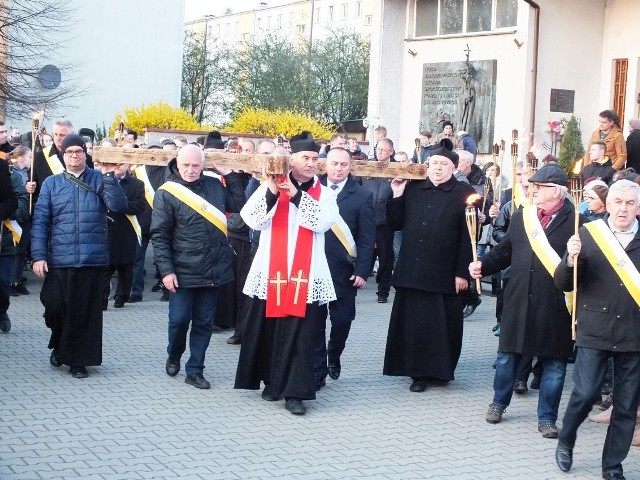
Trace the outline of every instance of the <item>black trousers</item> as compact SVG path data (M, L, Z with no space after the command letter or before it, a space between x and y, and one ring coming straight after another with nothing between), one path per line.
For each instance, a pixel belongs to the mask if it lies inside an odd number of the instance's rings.
M559 435L559 441L572 449L575 445L578 428L587 417L592 407L593 399L599 392L606 373L609 357L613 358L614 368L614 401L610 424L608 428L602 455L602 473L617 472L622 473L622 461L627 457L634 432L640 392L640 352L612 352L578 347L573 376L575 386L571 394L563 420L563 425Z
M388 229L385 225L380 226L376 226L376 247L374 253L373 260L377 257L379 262L378 269L376 276L376 281L378 285L377 295L381 297L387 298L390 291L394 260L393 242L394 238L394 232Z
M114 296L114 300L128 301L132 286L133 278L133 269L134 263L129 263L125 264L109 264L104 274L103 291L103 300L107 301L110 295L111 288L110 284L112 276L116 271L118 274L116 291Z
M355 300L355 296L351 296L337 299L324 306L320 307L318 317L318 328L317 337L314 350L314 370L316 377L326 378L328 372L328 363L334 363L339 362L349 334L352 322L355 318L356 313ZM326 339L326 326L327 314L329 314L331 325L328 345Z

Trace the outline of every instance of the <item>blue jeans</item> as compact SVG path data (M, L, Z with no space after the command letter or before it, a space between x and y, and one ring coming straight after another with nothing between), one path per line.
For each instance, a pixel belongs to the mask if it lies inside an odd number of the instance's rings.
M191 329L189 342L190 350L190 357L185 366L185 371L187 375L203 372L206 351L209 344L212 332L212 319L215 315L219 293L219 289L212 287L202 287L198 288L178 288L175 293L170 294L169 301L169 316L168 335L169 341L167 349L168 356L179 359L186 350L186 337L191 322Z
M607 370L609 357L613 358L614 368L614 381L613 386L614 406L604 445L602 457L602 473L618 472L622 474L622 461L627 457L634 432L640 392L640 352L622 352L618 353L578 347L573 376L575 385L570 397L563 420L563 426L559 433L559 441L572 449L576 441L578 428L587 417L592 407L594 395L598 395Z
M563 389L567 363L566 359L561 359L545 357L538 357L543 367L537 410L538 422L548 422L553 423L557 421L559 405ZM494 379L494 396L493 403L506 408L510 403L513 393L513 388L522 354L498 352L496 368Z
M141 245L138 244L135 262L133 268L133 276L131 294L142 298L144 290L145 266L145 261L147 249L149 242L149 238L142 237Z

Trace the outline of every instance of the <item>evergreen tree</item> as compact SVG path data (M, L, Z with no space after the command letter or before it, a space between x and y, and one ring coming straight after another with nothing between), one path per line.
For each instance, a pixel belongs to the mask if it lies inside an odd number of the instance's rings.
M585 155L585 150L582 144L581 134L579 124L575 115L572 115L566 126L564 135L561 143L558 161L560 165L567 173L570 177L572 174L572 169L576 160L581 158Z

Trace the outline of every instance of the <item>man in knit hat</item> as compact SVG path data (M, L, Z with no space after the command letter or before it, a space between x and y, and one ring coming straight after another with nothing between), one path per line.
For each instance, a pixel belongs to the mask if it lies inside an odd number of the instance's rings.
M116 165L104 165L101 171L88 168L86 162L86 146L83 138L77 135L70 134L65 136L60 145L60 152L64 159L64 170L60 173L47 177L42 184L34 212L32 231L32 248L33 270L38 277L45 278L41 293L41 300L45 308L45 323L52 330L49 346L52 350L49 363L55 368L67 364L70 368L69 373L75 378L88 377L87 366L99 366L102 361L102 286L105 267L109 264L107 233L107 211L124 212L128 205L127 199L114 173Z

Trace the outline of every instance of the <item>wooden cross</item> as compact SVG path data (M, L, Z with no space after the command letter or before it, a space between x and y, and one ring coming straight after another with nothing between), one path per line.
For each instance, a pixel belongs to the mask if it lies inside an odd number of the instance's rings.
M277 302L277 306L281 306L281 289L282 285L286 284L289 282L287 280L283 278L280 271L278 271L276 275L276 278L269 281L269 283L277 285L276 286L277 296L276 300Z
M294 305L298 303L299 289L300 291L301 284L305 284L308 283L308 280L304 278L302 274L302 270L299 270L297 276L298 277L292 277L291 280L292 282L296 283L296 288L294 296L294 302L293 300Z
M270 174L283 175L289 171L289 157L255 154L249 154L229 153L211 150L204 150L205 159L204 168L213 168L217 166L249 172L258 172L265 171ZM142 149L114 147L94 147L92 158L96 162L107 163L160 166L164 166L177 155L176 151L156 149ZM394 162L383 162L360 160L351 160L351 173L355 176L366 177L399 178L410 180L423 180L427 178L427 165L421 164ZM321 174L326 173L325 160L321 159L316 165L316 173Z

